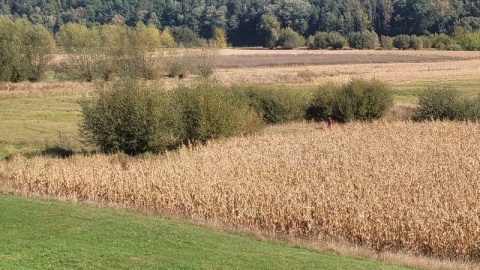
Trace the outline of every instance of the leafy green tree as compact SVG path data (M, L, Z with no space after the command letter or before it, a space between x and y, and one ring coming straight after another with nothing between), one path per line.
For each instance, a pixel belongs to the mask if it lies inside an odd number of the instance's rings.
M20 76L19 72L20 66L21 56L20 45L21 39L17 31L16 23L7 16L0 16L0 81L20 81Z
M280 23L275 15L269 14L265 14L261 16L261 18L258 27L257 26L258 31L258 35L261 40L261 46L272 49L274 48L279 38L280 34Z
M27 76L30 81L38 81L42 79L46 71L56 49L55 41L47 29L42 25L30 25L25 32L22 44L24 52L22 58L24 59L27 71Z
M28 21L24 19L19 19L13 20L4 16L0 16L0 62L1 66L0 73L0 80L16 82L24 80L36 81L41 80L47 69L47 66L52 58L55 50L55 44L52 36L44 26L40 25L33 25Z
M58 46L66 53L67 61L63 64L65 69L69 70L74 78L78 78L87 81L92 81L97 71L97 65L101 56L98 53L98 48L100 47L98 38L84 25L73 23L67 23L60 28L56 38Z

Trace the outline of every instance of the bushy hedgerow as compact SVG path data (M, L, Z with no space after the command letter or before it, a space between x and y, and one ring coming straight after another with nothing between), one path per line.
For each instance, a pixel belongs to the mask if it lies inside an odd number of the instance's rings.
M258 112L263 118L264 122L269 124L286 122L303 119L305 113L306 105L309 99L309 93L298 89L293 89L290 87L284 87L260 85L234 85L232 87L239 97L241 99Z
M375 49L378 45L379 44L378 35L374 32L365 31L361 32L353 32L349 34L348 39L348 44L350 48L357 49Z
M379 81L375 80L366 81L366 80L355 79L342 86L326 85L319 88L314 97L308 106L306 112L306 119L319 121L324 120L330 115L335 119L342 122L347 122L355 120L371 120L380 118L387 110L391 105L393 101L391 92L387 85Z
M347 42L347 39L337 32L318 32L313 36L309 37L308 40L307 47L310 49L325 49L329 48L336 49L340 49L346 46Z
M174 91L174 99L173 104L179 118L175 120L181 128L177 129L181 132L182 142L187 143L204 142L210 139L250 133L258 130L262 125L262 120L260 115L229 88L209 80L205 80L193 86L186 87L182 87Z
M262 127L263 122L260 115L229 88L220 85L211 81L203 81L193 86L185 87L170 91L165 91L148 86L137 81L129 80L105 84L98 88L94 96L84 99L80 102L83 118L79 126L81 135L86 142L97 147L101 151L106 153L123 152L130 155L135 155L147 152L159 153L174 148L183 143L187 144L201 142L216 138L251 133Z
M422 92L419 98L419 105L415 112L413 119L417 121L434 120L467 120L476 121L480 119L480 96L474 99L461 98L459 91L449 85L439 87L429 87Z
M392 50L394 48L393 43L393 38L388 36L381 36L380 39L380 45L382 49L387 50Z

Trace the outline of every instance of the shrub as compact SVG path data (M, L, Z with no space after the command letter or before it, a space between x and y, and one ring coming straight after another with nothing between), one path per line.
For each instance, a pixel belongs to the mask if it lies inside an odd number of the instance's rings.
M443 33L439 34L433 34L429 36L430 40L431 40L432 46L430 47L435 48L440 50L444 50L446 49L448 45L452 43L452 38L447 35Z
M312 49L326 49L330 46L329 41L328 35L330 35L326 32L317 32L314 36L314 41L312 46L311 44Z
M178 77L183 78L190 74L192 70L192 57L187 55L186 56L187 52L183 52L173 51L171 55L164 59L163 63L168 77L173 78Z
M205 142L210 139L225 137L241 134L252 133L260 128L262 121L260 115L235 95L231 88L227 88L209 80L205 80L193 86L180 88L174 91L174 103L177 107L179 117L176 121L180 127L182 140L185 143Z
M462 27L456 27L453 34L453 39L465 50L471 51L480 50L480 33L476 32L472 32Z
M347 42L346 38L341 35L340 33L336 32L332 32L331 34L330 32L328 36L329 46L333 48L332 49L336 50L337 49L341 49L346 46Z
M423 91L420 95L419 100L419 105L414 114L413 119L417 121L430 120L452 120L457 119L458 106L460 101L459 98L459 92L451 86L444 86L442 87L429 87Z
M319 121L323 121L328 119L328 117L333 115L333 108L334 104L335 96L338 90L337 86L331 83L320 86L314 93L312 100L308 104L305 115L305 119L310 120Z
M429 87L422 92L419 98L419 105L415 112L413 119L417 121L434 120L463 120L478 121L480 118L480 95L475 99L461 98L459 92L454 88L450 86L444 86L440 87Z
M104 153L123 152L130 155L135 155L147 152L161 152L178 144L179 140L178 136L179 132L175 128L172 115L174 111L170 109L169 99L166 93L146 86L132 80L127 80L99 86L96 91L95 96L83 99L80 103L83 117L79 125L80 132L86 143L96 146Z
M422 41L422 47L428 49L428 48L432 48L433 44L431 39L429 38L431 37L426 36L422 36L420 37Z
M393 38L388 36L381 36L380 41L380 45L382 49L387 50L392 50L394 48L393 43Z
M348 43L350 48L357 49L375 49L378 45L378 37L376 33L367 31L363 31L365 32L352 32L348 37Z
M329 48L336 49L340 49L344 47L347 43L347 40L340 33L336 32L318 32L312 37L314 38L309 37L308 45L309 49L325 49Z
M422 39L415 35L411 35L410 38L409 48L416 50L421 50L423 47L423 43Z
M393 38L393 45L394 47L399 49L404 50L408 49L410 46L410 36L406 35L399 35Z
M220 49L228 48L227 47L227 40L226 35L224 30L219 28L215 28L214 31L213 41L216 47Z
M338 120L344 122L355 120L371 120L379 118L384 114L391 105L393 101L391 92L387 85L377 80L372 80L368 81L359 79L355 79L341 87L335 96L333 110L333 116Z
M315 42L315 36L311 35L306 39L306 45L308 49L317 49Z
M199 39L197 35L190 29L186 27L180 26L179 27L175 27L169 28L170 33L179 47L188 47L186 48L198 46L199 40Z
M304 117L306 105L309 98L308 93L286 87L277 87L261 85L256 85L244 86L236 85L232 87L239 96L240 94L240 99L244 100L261 115L266 123L279 123L302 119Z
M286 28L281 30L280 35L278 41L278 46L279 46L285 49L292 49L303 46L305 45L305 41L304 37L303 37L292 29L288 27Z

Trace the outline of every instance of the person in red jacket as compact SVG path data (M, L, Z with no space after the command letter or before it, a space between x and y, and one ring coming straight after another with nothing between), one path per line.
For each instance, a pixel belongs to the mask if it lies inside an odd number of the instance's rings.
M328 122L327 129L332 130L333 128L333 120L329 115L328 120Z

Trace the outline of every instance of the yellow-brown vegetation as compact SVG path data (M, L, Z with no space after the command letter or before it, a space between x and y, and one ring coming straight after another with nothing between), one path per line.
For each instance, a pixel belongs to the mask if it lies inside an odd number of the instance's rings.
M312 124L259 135L212 142L205 146L194 148L183 148L176 152L164 155L135 158L119 155L76 156L65 160L45 158L17 158L0 164L0 191L92 202L155 212L172 213L195 219L208 220L243 229L259 230L269 234L344 241L383 251L407 250L417 254L453 259L479 260L480 253L480 124L470 123L440 122L421 123L402 122L377 122L373 123L355 123L336 127L330 132Z

